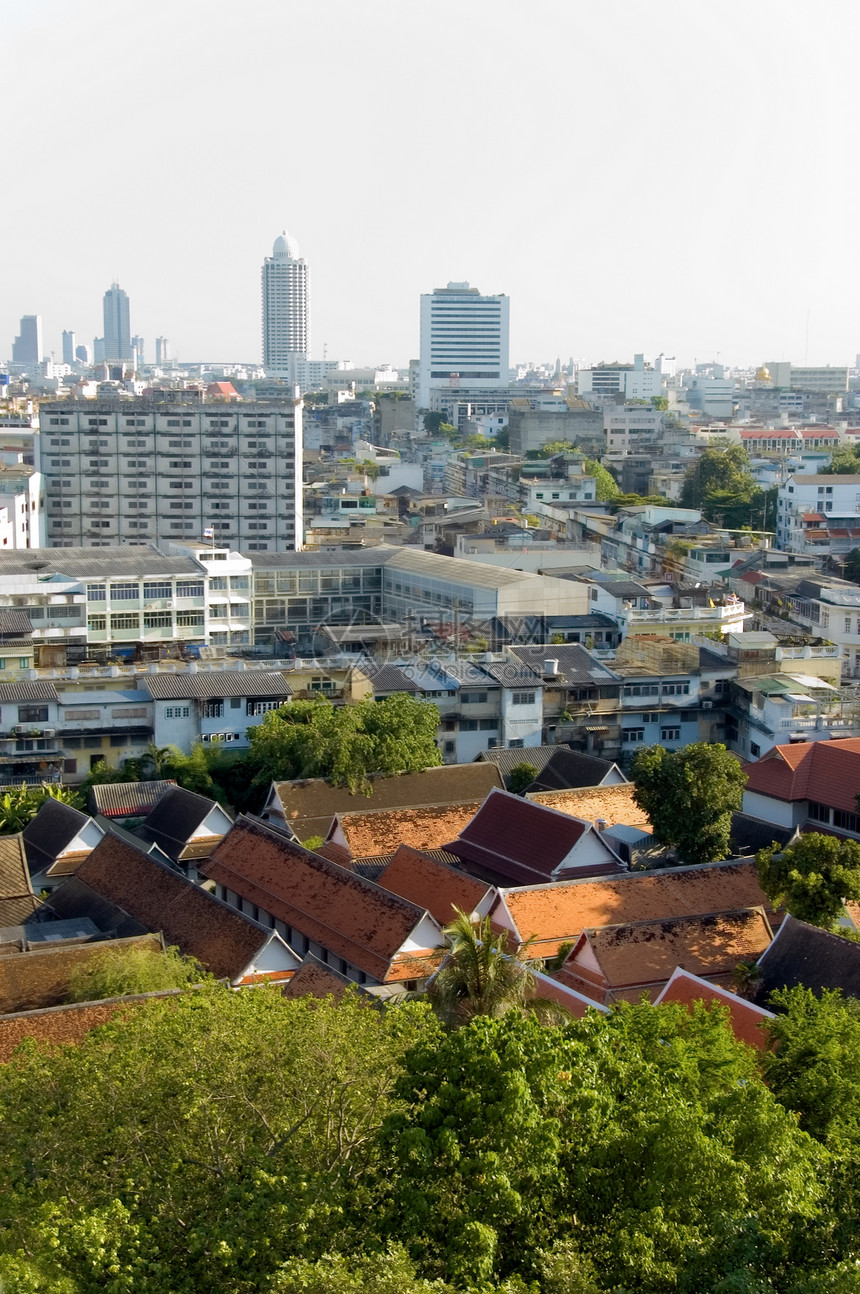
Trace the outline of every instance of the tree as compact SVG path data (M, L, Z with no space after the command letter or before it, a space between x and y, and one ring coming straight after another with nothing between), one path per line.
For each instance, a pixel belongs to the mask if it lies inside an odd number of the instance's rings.
M854 548L847 556L844 567L844 576L849 580L860 583L860 548ZM860 468L857 473L860 474Z
M85 1002L121 996L188 987L211 978L194 958L183 956L175 946L159 952L140 947L108 949L72 973L67 1002Z
M709 495L715 491L725 491L735 497L749 498L757 487L750 471L749 456L745 448L725 441L715 443L704 451L686 473L680 501L682 508L701 508Z
M428 411L423 414L423 424L425 432L431 438L439 434L440 427L444 420L444 414L440 412L432 412Z
M509 426L505 425L499 429L495 437L495 448L504 452L508 452L510 447L510 437Z
M860 474L860 456L854 446L840 446L833 452L829 465L819 468L818 475L833 475L844 474L855 475Z
M74 789L51 783L43 783L39 786L21 785L3 793L0 797L0 835L17 834L35 817L44 802L50 798L75 807L81 807L81 796Z
M513 766L508 777L507 789L516 795L525 791L530 784L535 780L538 770L535 766L525 761L522 761Z
M860 1141L860 1001L843 997L840 991L824 990L818 998L809 989L798 987L776 991L770 995L769 1006L779 1012L768 1027L771 1045L764 1059L764 1076L774 1093L785 1106L798 1114L801 1126L819 1140Z
M400 692L380 703L370 698L353 705L336 707L326 700L291 703L267 714L259 726L250 730L249 768L257 785L290 778L329 777L336 784L371 793L370 776L417 772L442 763L435 740L440 716L436 707Z
M555 1003L535 996L536 980L533 967L527 963L531 945L529 940L510 952L507 931L493 932L488 916L474 925L465 912L455 909L457 916L444 932L451 946L444 949L445 958L428 985L429 1000L440 1020L450 1027L457 1027L479 1016L498 1018L514 1009L524 1009L547 1019L566 1017L567 1013Z
M438 1280L424 1280L417 1275L414 1264L401 1246L392 1245L382 1254L345 1256L341 1254L328 1254L314 1262L294 1258L278 1271L271 1282L271 1294L457 1294L452 1287Z
M860 843L817 833L808 833L786 846L774 844L759 851L756 860L762 888L776 907L785 906L791 914L801 920L829 929L833 929L842 913L845 900L860 900Z
M662 843L675 848L684 862L693 864L715 861L728 856L730 847L731 814L740 809L747 777L738 760L723 744L694 743L672 753L657 745L640 750L632 762L631 775L635 783L634 799L648 815L656 838Z
M595 459L586 459L584 465L587 474L594 476L596 484L596 496L599 501L612 501L621 493L617 481L610 471Z

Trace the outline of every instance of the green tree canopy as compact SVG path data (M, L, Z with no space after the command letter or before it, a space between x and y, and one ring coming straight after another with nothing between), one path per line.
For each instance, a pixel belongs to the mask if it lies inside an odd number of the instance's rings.
M538 773L538 768L526 761L522 761L513 766L508 777L507 789L513 793L520 794L534 781Z
M854 446L839 446L833 453L829 465L819 468L818 475L833 475L844 474L855 475L860 474L860 456Z
M635 801L649 816L655 836L661 842L676 849L684 862L692 864L716 861L727 856L730 848L731 814L740 809L747 777L738 760L724 745L716 743L693 743L673 753L658 745L638 750L631 768Z
M819 833L807 833L786 847L775 843L757 853L757 865L762 888L775 906L785 906L794 917L832 930L842 913L844 900L860 900L860 843Z
M256 784L301 777L330 777L336 784L369 791L371 775L416 772L442 763L436 743L439 713L435 706L399 693L380 703L370 698L354 705L336 707L326 700L293 702L267 714L260 725L250 730L249 767Z
M120 996L187 987L208 980L210 976L194 958L183 956L175 946L159 952L140 947L108 949L72 973L67 1002L87 1002Z
M83 802L79 793L71 788L64 787L59 784L43 783L39 786L21 785L5 792L0 797L0 835L15 834L21 831L36 815L44 802L48 799L55 799L75 807L81 807Z
M603 501L614 501L620 494L620 489L616 480L610 471L595 459L586 459L584 464L586 473L595 477L597 499Z

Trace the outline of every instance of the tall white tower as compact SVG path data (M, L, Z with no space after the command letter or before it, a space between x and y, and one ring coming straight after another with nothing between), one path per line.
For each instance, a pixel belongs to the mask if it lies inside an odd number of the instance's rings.
M302 380L299 373L308 357L310 347L309 326L309 270L295 240L285 231L274 242L272 256L265 259L262 269L262 309L263 365L267 373L294 381Z
M126 293L116 282L105 292L103 300L104 345L105 353L103 358L107 361L131 361L133 357L129 316L129 299Z
M485 296L467 282L449 282L447 286L421 296L420 363L417 397L419 407L428 408L430 401L430 389L434 386L455 386L466 389L491 388L507 385L509 378L509 298L504 295Z

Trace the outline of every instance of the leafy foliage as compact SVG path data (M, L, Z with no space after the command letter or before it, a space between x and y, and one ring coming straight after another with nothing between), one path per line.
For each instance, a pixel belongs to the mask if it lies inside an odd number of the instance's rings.
M21 831L36 815L44 802L51 798L74 807L81 807L81 797L73 789L50 783L43 783L39 786L21 785L0 795L0 835L15 834Z
M727 440L721 444L717 442L707 448L687 471L681 493L680 506L687 508L700 508L706 520L734 529L756 526L765 530L769 510L775 506L769 493L761 490L751 472L749 456L744 447L730 444Z
M819 468L818 475L831 475L846 474L855 475L860 474L860 456L854 446L840 446L833 452L829 465Z
M807 833L788 846L774 844L759 851L756 860L762 888L776 906L785 906L791 914L801 920L830 929L834 926L842 913L844 900L860 900L860 843L817 833Z
M251 747L247 762L257 786L275 780L303 777L329 777L337 785L370 791L370 775L415 772L442 763L435 740L440 714L434 705L414 700L406 694L397 694L382 702L367 699L354 705L337 707L325 700L294 702L266 715L261 724L250 731Z
M740 809L747 778L738 760L724 745L715 743L694 743L671 753L658 744L638 751L631 767L636 802L649 816L656 839L677 849L683 861L692 864L717 861L728 856L730 848L731 814Z
M108 949L73 972L67 997L68 1002L83 1002L190 986L211 978L194 958L183 956L175 946L158 953L139 947Z
M588 474L594 476L596 484L596 499L603 501L614 501L620 494L620 489L616 480L610 471L595 459L585 459L585 469Z
M522 761L513 766L508 777L508 790L516 794L524 792L537 776L538 770L535 766L526 761Z

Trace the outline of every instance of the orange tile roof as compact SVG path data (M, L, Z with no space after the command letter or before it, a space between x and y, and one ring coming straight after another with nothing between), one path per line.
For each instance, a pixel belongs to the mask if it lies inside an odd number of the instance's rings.
M577 938L587 928L725 911L741 907L763 906L772 925L777 920L760 886L754 860L739 862L635 872L610 877L567 881L549 885L503 890L490 915L496 925L503 926L512 920L522 940L536 935L535 957L552 956L562 944Z
M394 853L402 843L418 850L438 849L457 836L476 814L481 804L480 800L455 805L447 804L338 814L331 828L332 835L339 828L346 840L347 846L353 859L377 856Z
M745 766L748 779L746 790L786 801L811 800L848 812L857 812L856 797L860 787L860 737L776 746L762 758Z
M696 974L711 976L729 976L739 962L756 960L772 941L772 930L761 907L734 911L629 923L585 930L563 965L567 974L616 996L622 994L637 997L642 990L665 984L677 965ZM595 959L599 972L590 964Z
M737 1038L748 1045L764 1050L767 1046L766 1022L774 1018L773 1013L742 998L728 989L711 983L678 966L655 1001L654 1006L665 1004L681 1004L691 1010L696 1003L702 1003L707 1006L720 1005L728 1008L730 1025Z
M449 924L455 916L455 907L470 915L493 887L489 884L432 858L406 845L401 845L377 879L377 884L429 911L442 926Z
M313 957L308 957L294 973L283 991L283 997L291 999L306 997L321 999L331 996L335 1001L340 1001L349 987L349 981L331 968Z
M424 910L288 839L284 833L256 819L240 816L202 869L206 875L380 982L416 977L416 961L431 957L441 940L441 931L429 947L408 954L400 950L424 921L431 920Z
M636 803L633 797L635 786L631 783L612 786L577 788L564 790L529 793L526 798L574 817L593 822L602 818L608 827L619 825L640 826L646 830L650 830L651 825L647 815Z

